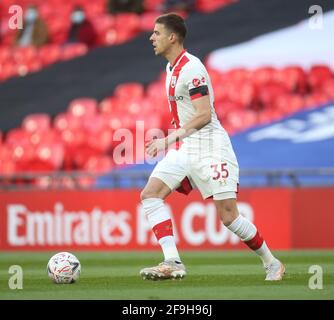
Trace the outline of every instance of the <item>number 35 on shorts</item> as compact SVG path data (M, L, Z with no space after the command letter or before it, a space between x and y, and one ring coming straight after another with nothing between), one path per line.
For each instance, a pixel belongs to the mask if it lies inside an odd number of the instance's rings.
M229 174L229 172L227 167L227 163L221 163L217 164L214 164L210 165L211 171L212 169L212 174L211 176L213 180L225 179L228 178Z

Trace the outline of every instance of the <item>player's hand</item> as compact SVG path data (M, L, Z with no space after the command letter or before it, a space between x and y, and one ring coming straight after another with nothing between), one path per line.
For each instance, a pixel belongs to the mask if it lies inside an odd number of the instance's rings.
M168 146L166 138L163 138L159 139L155 139L145 144L146 152L149 156L154 157L161 151L162 151L166 150Z

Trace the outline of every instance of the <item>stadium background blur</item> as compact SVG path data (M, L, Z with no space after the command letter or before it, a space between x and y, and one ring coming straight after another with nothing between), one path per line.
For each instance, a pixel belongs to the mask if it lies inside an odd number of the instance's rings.
M144 0L135 8L115 10L107 0L54 0L50 1L2 0L0 6L0 245L2 266L11 261L24 263L31 251L40 259L59 251L83 252L92 251L122 252L135 250L134 259L148 251L158 256L158 247L140 207L139 193L154 166L144 156L144 136L160 127L165 133L171 128L169 111L164 86L165 61L154 56L149 37L155 18L163 12L178 12L186 18L189 34L186 41L186 48L205 62L214 87L216 113L231 137L241 168L239 210L255 222L272 248L293 255L296 249L314 249L305 253L307 265L333 263L334 238L332 234L334 185L334 45L329 35L334 26L334 2L318 0L316 9L312 1L244 0L194 0L189 8L166 8L163 0ZM187 197L175 193L167 201L174 218L179 248L204 257L213 250L219 253L241 251L246 248L219 223L210 201L203 201L196 190ZM11 30L9 22L15 13L8 10L13 5L21 6L24 13L35 4L47 35L45 42L32 45L19 45L18 30ZM79 6L84 10L87 24L75 41L71 35L74 9ZM312 260L314 253L327 249L324 260ZM327 297L334 298L332 286Z

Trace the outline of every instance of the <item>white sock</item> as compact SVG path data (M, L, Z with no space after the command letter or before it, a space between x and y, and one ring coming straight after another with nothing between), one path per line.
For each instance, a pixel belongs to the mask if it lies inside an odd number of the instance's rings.
M262 261L264 266L266 266L272 263L276 259L272 254L268 247L267 246L265 240L262 245L259 249L254 251L255 253L259 255Z
M247 219L241 215L239 213L239 215L231 224L227 226L227 228L238 236L239 236L242 241L247 241L251 239L256 235L257 231L257 230L254 224L252 223Z
M166 260L171 260L169 259L175 260L181 262L177 248L175 242L174 236L165 236L158 241L163 251L165 261Z
M171 217L165 207L163 199L158 198L151 198L142 200L143 208L152 229L153 227L162 222L171 219ZM163 251L165 261L166 260L173 259L177 261L181 261L176 245L174 236L166 236L158 240L158 241Z
M237 235L239 236L242 241L246 242L254 238L257 233L257 229L255 225L250 221L241 215L239 215L227 228ZM259 249L255 250L253 250L261 259L264 265L267 265L271 263L275 258L267 246L264 240L262 244L262 245Z

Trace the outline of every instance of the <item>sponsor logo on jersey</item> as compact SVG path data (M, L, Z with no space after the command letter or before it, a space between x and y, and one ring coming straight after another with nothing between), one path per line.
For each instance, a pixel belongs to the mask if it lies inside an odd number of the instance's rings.
M171 101L182 101L183 100L183 96L168 96L168 100Z

